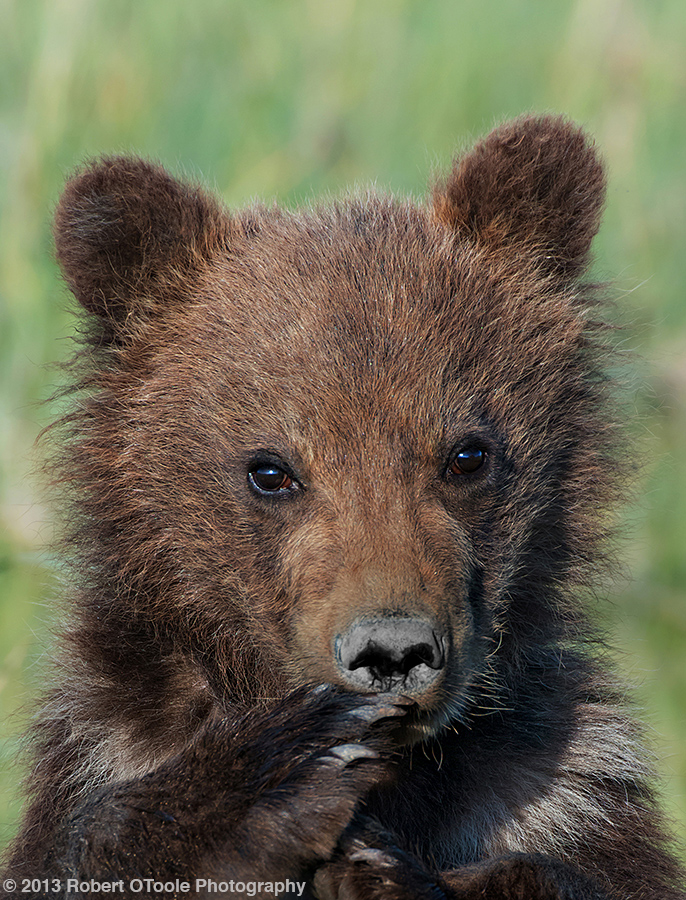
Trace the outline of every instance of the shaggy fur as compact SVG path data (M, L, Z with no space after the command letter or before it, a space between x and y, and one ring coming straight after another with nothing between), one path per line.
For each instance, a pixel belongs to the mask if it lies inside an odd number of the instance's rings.
M261 208L231 214L205 193L136 158L96 161L68 182L56 215L57 260L84 313L84 339L57 477L68 490L69 546L77 581L58 681L35 728L30 805L6 870L14 877L113 880L138 878L269 882L304 881L321 900L401 900L438 898L502 900L675 900L686 895L653 799L639 735L596 649L580 597L597 576L607 525L606 512L620 482L604 335L594 287L582 280L603 202L604 176L595 149L582 132L560 118L523 118L499 128L458 161L427 207L371 194L297 214Z

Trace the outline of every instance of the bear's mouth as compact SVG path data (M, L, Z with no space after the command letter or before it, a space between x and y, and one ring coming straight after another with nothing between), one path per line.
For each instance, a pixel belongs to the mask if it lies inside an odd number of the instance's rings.
M450 715L448 710L441 707L437 708L425 708L416 704L400 722L396 734L396 739L399 746L408 746L420 743L437 737L450 721Z

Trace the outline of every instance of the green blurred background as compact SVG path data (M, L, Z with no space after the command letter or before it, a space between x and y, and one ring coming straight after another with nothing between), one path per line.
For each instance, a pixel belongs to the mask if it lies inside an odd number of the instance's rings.
M686 6L683 0L198 0L0 0L0 731L0 847L10 837L19 814L17 751L31 696L41 685L41 655L48 653L60 564L45 549L50 537L49 514L34 470L42 450L33 446L38 432L56 413L45 400L61 381L54 364L71 352L69 302L51 259L50 216L65 176L78 161L101 152L134 151L160 159L176 173L202 177L234 206L259 197L292 205L373 180L382 188L420 196L431 172L448 164L453 152L503 119L530 110L563 112L593 131L609 165L608 215L596 246L596 275L612 279L627 328L622 344L644 360L629 388L638 485L620 552L628 574L605 592L599 607L614 631L618 665L636 689L664 780L665 797L683 840L686 836L686 303L683 294L686 281Z

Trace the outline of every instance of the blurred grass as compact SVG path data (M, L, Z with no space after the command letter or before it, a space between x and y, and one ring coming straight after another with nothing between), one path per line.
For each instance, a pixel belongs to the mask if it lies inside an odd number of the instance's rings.
M29 698L40 688L39 655L48 644L47 628L52 620L55 573L44 552L48 518L31 464L35 435L56 413L37 401L49 396L58 376L48 364L69 354L69 305L51 258L49 216L67 171L84 158L104 152L133 150L159 159L176 172L202 176L234 206L258 196L294 204L370 179L395 191L422 194L431 170L447 164L454 150L502 119L529 110L558 110L582 122L595 134L609 164L610 180L607 216L597 246L597 275L613 278L627 320L635 324L628 342L648 360L636 396L637 468L643 467L639 504L627 514L633 524L622 550L633 576L609 606L621 666L637 686L666 781L666 800L686 840L686 301L686 166L686 8L681 0L486 0L251 0L198 0L193 4L172 0L96 2L89 0L0 0L0 665L0 845L11 835L19 812L13 761Z

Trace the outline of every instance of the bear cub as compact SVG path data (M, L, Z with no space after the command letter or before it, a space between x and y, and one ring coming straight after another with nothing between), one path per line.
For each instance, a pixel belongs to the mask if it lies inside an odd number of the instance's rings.
M584 614L584 599L604 555L609 508L623 480L613 390L606 373L611 356L599 290L585 275L604 200L604 171L590 138L562 117L526 117L504 124L461 156L424 205L370 192L295 213L261 205L233 213L204 191L135 156L96 160L69 180L55 215L56 255L82 316L72 395L54 474L65 494L71 601L55 682L34 729L30 803L7 863L7 878L27 879L33 896L70 897L69 879L115 883L121 896L304 896L330 900L628 900L684 899L684 880L655 804L641 742Z

